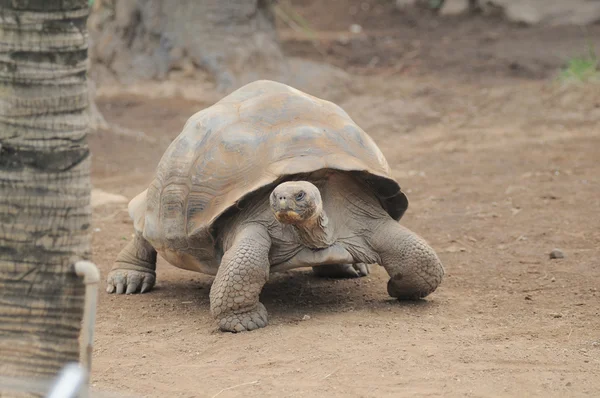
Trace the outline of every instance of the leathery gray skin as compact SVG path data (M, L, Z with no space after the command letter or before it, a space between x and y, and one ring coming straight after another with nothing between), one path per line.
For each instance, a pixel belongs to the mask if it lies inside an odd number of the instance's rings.
M300 267L313 267L317 275L339 277L365 276L368 272L367 264L381 264L390 276L387 286L389 295L403 301L425 297L437 289L444 275L444 268L434 250L419 236L392 219L369 189L359 180L346 173L333 171L324 176L308 180L283 182L270 191L255 196L252 201L234 216L227 219L218 227L222 256L210 293L210 309L222 331L239 332L265 327L268 322L267 310L259 300L259 295L270 273ZM149 291L155 284L156 252L140 233L133 239L117 257L118 266L109 273L107 289L109 293L135 293Z

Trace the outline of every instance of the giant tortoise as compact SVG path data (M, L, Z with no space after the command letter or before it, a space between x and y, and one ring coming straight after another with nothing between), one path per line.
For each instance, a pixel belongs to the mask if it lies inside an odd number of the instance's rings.
M389 295L401 299L423 298L433 292L442 280L444 269L434 250L420 237L398 223L408 206L408 200L391 173L390 167L377 145L339 106L277 82L261 80L245 85L213 105L191 116L181 132L164 153L149 187L129 202L129 213L134 222L135 236L119 254L107 280L107 293L144 293L154 287L157 252L173 266L215 276L210 293L210 310L222 331L240 332L265 327L268 313L258 297L270 273L311 266L317 275L345 277L365 275L368 271L366 264L381 264L390 276L387 288Z

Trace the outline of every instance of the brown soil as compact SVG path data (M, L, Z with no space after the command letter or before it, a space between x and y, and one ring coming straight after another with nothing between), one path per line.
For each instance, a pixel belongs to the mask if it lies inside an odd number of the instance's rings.
M290 29L287 24L281 23L281 35L286 41L285 49L287 54L324 60L355 73L370 75L374 73L448 76L454 80L479 82L482 78L487 81L505 78L542 79L553 77L558 69L571 57L588 53L590 44L595 46L596 53L600 52L600 25L583 27L571 26L556 27L546 26L526 27L505 22L498 17L477 15L441 18L428 10L401 11L396 9L394 0L333 0L327 2L326 10L321 2L310 0L300 0L294 10L310 24L315 31L315 37L311 36L311 29ZM350 26L357 23L362 29L361 33L351 33Z
M318 279L308 269L272 275L261 298L271 315L268 328L244 334L220 333L209 313L210 277L180 270L159 259L157 288L147 295L115 296L101 292L97 318L92 382L94 390L118 392L120 396L168 397L303 396L361 397L402 396L600 396L600 91L597 86L563 86L549 80L557 68L557 47L573 50L585 45L585 35L572 28L527 29L479 19L439 23L444 32L436 42L428 25L434 18L420 22L412 16L394 13L395 25L372 16L360 18L316 10L312 2L304 1L299 7L320 30L341 30L353 23L362 24L369 44L355 47L346 57L334 48L327 58L355 73L354 84L346 99L338 102L379 144L412 202L402 222L426 238L439 253L448 273L439 290L420 303L399 303L386 295L386 272L378 266L369 277L351 280ZM146 187L163 152L191 114L211 104L174 98L154 99L118 94L100 100L98 105L110 122L146 134L140 137L111 132L97 133L90 139L94 157L93 186L131 198ZM124 205L107 205L94 210L93 256L105 278L118 252L131 237L132 227ZM394 68L400 61L389 54L401 54L393 45L386 50L368 30L370 20L381 23L397 43L418 39L425 50L411 55L412 63L428 66L421 70ZM464 33L481 31L499 29L485 58L468 43L477 37L458 38ZM286 39L286 52L314 57L314 48L294 39ZM513 74L501 56L534 72ZM373 53L388 64L385 68L366 67ZM567 258L550 260L549 251L560 247ZM362 3L337 0L341 11ZM440 52L440 39L451 36Z

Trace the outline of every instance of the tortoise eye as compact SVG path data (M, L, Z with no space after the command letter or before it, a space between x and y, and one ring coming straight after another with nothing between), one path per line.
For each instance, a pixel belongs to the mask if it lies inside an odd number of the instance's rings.
M295 198L297 201L301 201L305 197L305 193L304 191L300 191L296 196Z

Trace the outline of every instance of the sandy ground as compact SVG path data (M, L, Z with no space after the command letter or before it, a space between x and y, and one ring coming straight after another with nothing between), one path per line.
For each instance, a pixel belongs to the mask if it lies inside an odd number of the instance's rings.
M454 68L407 69L361 65L326 49L338 64L354 74L352 88L336 101L378 142L410 200L410 207L401 222L426 238L438 252L448 273L439 290L422 302L400 303L386 295L387 273L378 266L369 277L350 280L318 279L308 269L273 275L263 291L262 300L271 314L268 328L237 335L219 332L209 313L209 292L212 278L174 268L160 258L157 271L158 285L150 294L126 296L100 294L92 381L95 391L118 392L120 396L150 397L325 396L329 397L436 396L500 397L505 396L600 396L600 89L596 86L564 86L551 79L558 53L537 51L560 42L560 48L575 50L586 38L567 28L561 32L530 29L532 52L523 51L523 42L513 38L527 30L492 21L493 25L512 34L493 36L494 46L504 49L508 63L493 62L458 41L448 40L446 52L427 51L411 55L416 65L427 65L428 56ZM141 96L119 95L99 99L99 106L110 122L145 134L131 137L113 131L96 133L90 140L94 158L93 186L131 198L146 187L166 146L180 131L188 116L211 104L177 98L149 99ZM130 240L133 228L122 203L95 208L93 241L94 259L105 278L119 250ZM286 52L313 57L308 44L286 39ZM510 62L522 53L530 54L521 64L531 73L516 73ZM368 59L374 46L356 47L353 59ZM483 21L464 21L461 30L476 29ZM548 253L558 247L567 257L551 260ZM411 34L431 35L429 28L416 26ZM360 21L368 29L372 16ZM402 27L391 40L400 40ZM448 23L440 28L453 33ZM390 55L381 49L380 60ZM316 11L307 5L307 16Z

